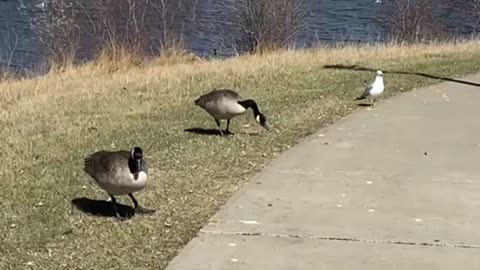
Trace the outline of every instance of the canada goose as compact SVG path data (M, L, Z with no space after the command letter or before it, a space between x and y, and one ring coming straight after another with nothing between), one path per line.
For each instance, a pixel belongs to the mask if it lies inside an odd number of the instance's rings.
M102 150L89 155L84 160L84 171L95 180L99 187L106 191L110 197L117 218L122 219L117 211L116 202L114 195L124 195L128 194L134 204L135 212L150 213L154 213L156 210L144 208L138 204L132 193L142 190L146 187L148 170L147 164L143 157L143 150L139 147L135 147L130 151L121 150L119 151L108 151Z
M229 128L230 122L233 117L243 114L248 108L252 108L255 120L267 130L269 130L266 118L259 110L256 102L252 99L242 100L241 96L236 91L225 89L221 89L217 90L213 90L201 96L194 101L195 105L199 106L211 115L215 120L221 135L224 135L221 129L220 120L227 119L226 133L230 133Z
M383 93L384 89L383 75L382 71L379 70L375 73L377 74L375 80L372 84L368 85L366 85L366 87L364 91L361 96L358 97L354 100L361 100L365 99L370 100L368 101L373 100L372 104L370 105L374 106L377 97L381 95ZM365 81L364 84L366 84Z

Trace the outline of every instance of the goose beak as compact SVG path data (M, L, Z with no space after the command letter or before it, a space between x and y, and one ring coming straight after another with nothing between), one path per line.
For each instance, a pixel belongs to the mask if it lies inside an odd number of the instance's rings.
M257 122L258 123L268 131L269 129L269 127L265 118L263 115L260 114L256 116L255 119Z
M270 129L267 123L265 123L262 125L268 132Z

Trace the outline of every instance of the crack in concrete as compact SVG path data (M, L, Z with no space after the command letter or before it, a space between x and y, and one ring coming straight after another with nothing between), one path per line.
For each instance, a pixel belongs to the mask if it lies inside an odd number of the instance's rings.
M205 230L200 230L200 234L201 233L208 235L216 235L239 236L251 236L255 237L257 236L264 237L287 238L308 239L319 240L332 241L355 242L363 243L384 244L404 245L417 246L440 247L461 248L465 248L480 249L480 245L458 244L453 244L437 242L416 242L402 241L380 240L366 239L343 237L322 236L314 235L297 235L287 234L265 233L253 232L255 233L243 232L228 232Z

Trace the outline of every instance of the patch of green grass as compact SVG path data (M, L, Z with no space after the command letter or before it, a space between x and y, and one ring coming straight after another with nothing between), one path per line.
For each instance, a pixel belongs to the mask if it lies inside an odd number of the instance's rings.
M8 81L0 84L0 108L2 162L0 166L0 242L0 269L32 268L37 269L162 269L216 211L250 176L282 151L318 129L358 109L353 99L361 93L363 79L372 80L375 72L323 69L326 64L356 64L376 69L421 72L439 76L459 76L480 71L480 45L472 42L456 45L451 44L409 47L322 49L300 52L281 52L260 56L250 56L224 61L200 62L167 66L149 66L110 73L93 71L91 66L77 67L63 73L26 81ZM137 215L127 222L118 222L112 218L94 217L73 209L70 202L75 198L108 199L107 194L100 190L82 171L83 159L89 153L102 149L128 149L137 144L144 149L151 171L148 188L136 197L143 206L159 210L152 216ZM237 134L230 137L209 136L185 132L187 128L216 128L215 122L208 114L193 104L194 98L215 87L236 89L246 98L253 97L268 117L272 130L266 133L254 122L251 111L233 120L230 130ZM385 97L437 81L414 75L401 75L388 73L384 75L386 87ZM128 197L118 197L119 202L132 205Z

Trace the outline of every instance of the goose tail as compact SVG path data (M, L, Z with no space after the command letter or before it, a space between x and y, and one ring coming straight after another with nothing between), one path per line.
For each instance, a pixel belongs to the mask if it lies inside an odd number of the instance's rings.
M84 158L84 164L83 168L84 172L90 175L92 162L92 155L88 155L88 156Z

